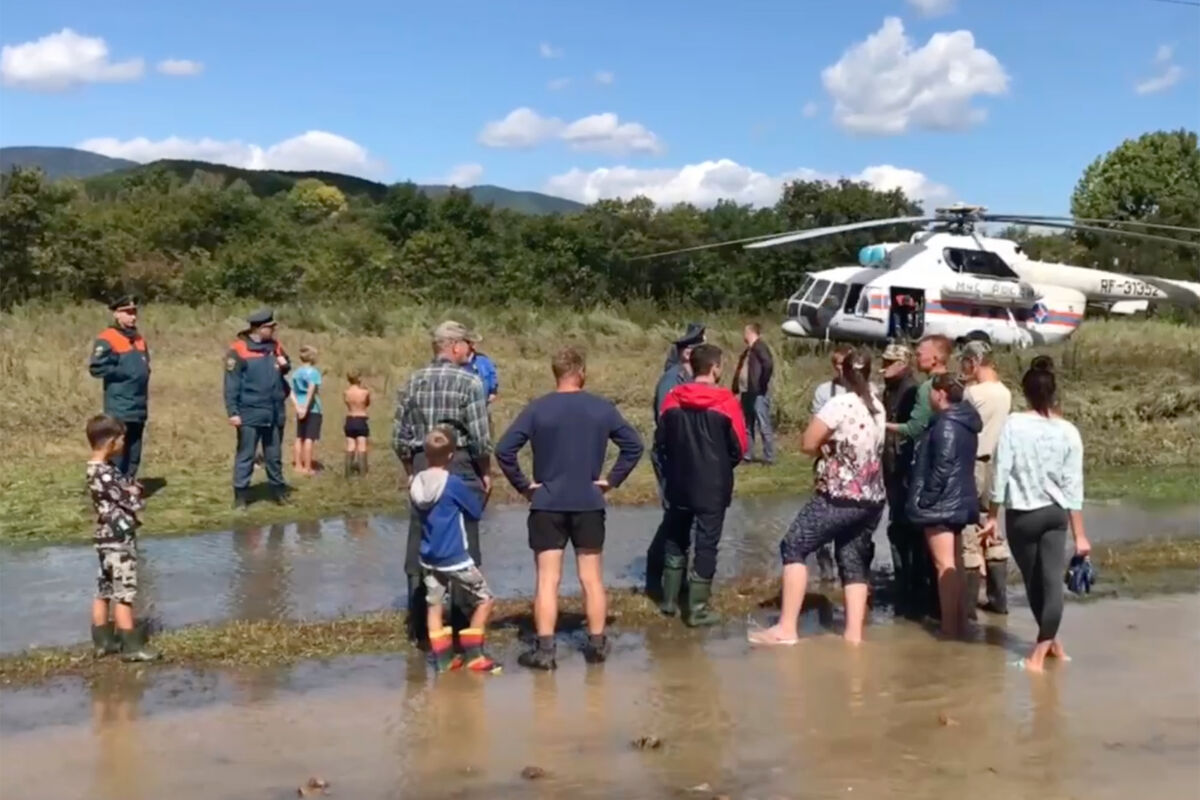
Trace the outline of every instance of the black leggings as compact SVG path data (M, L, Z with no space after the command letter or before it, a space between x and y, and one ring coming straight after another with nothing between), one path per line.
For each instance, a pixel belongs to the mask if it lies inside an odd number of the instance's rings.
M1067 513L1058 505L1050 505L1026 511L1010 509L1006 512L1006 530L1009 546L1022 575L1030 606L1039 626L1037 642L1053 640L1056 636L1062 619L1064 598L1064 582L1066 555Z

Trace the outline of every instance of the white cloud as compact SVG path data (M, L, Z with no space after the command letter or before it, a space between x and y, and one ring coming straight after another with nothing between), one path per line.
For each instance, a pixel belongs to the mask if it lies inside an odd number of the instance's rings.
M564 54L563 48L553 47L550 43L542 41L539 45L539 53L542 58L549 59L554 59L561 58Z
M477 163L465 163L454 166L447 175L443 181L448 185L462 187L469 187L477 184L484 173L484 167Z
M529 107L520 107L512 111L502 119L487 122L477 137L480 144L496 148L528 148L557 138L576 151L604 152L613 154L636 153L659 154L665 149L657 135L638 122L622 122L616 114L610 112L587 116L567 124L557 117L545 117Z
M922 16L931 17L943 15L948 13L953 10L956 0L907 0L908 4Z
M144 62L140 57L118 62L110 61L107 43L102 38L83 36L68 28L36 40L16 45L5 45L0 51L0 78L5 86L36 91L55 92L90 83L122 82L138 80L144 74Z
M802 113L805 118L812 118L818 115L820 108L818 104L814 101L810 101L805 103L802 109Z
M1154 63L1162 68L1161 72L1154 76L1135 84L1135 92L1140 95L1151 94L1164 91L1175 85L1183 77L1184 71L1179 65L1171 63L1175 54L1172 45L1162 44L1157 48Z
M594 75L595 82L600 85L612 85L615 81L615 74L610 71L601 70L596 72Z
M478 142L488 147L503 148L518 148L531 147L560 134L564 127L561 119L544 117L529 107L521 107L512 111L501 120L487 122L478 136Z
M559 77L551 80L547 82L547 88L552 91L558 91L567 88L571 83L571 78L567 77Z
M835 180L840 176L807 168L802 168L771 175L737 163L728 158L686 165L680 168L640 169L623 166L586 171L576 168L547 180L543 188L545 192L588 203L607 198L629 198L639 195L647 196L658 204L668 206L684 202L707 208L724 199L761 206L771 205L778 200L784 184L792 180ZM889 165L869 166L857 175L845 176L854 180L863 181L881 190L902 188L910 198L923 201L929 206L953 199L953 191L918 172Z
M173 76L192 76L200 74L204 68L204 64L198 61L183 59L166 59L159 62L156 66L157 71L163 74Z
M113 138L92 138L79 143L76 147L110 156L143 162L165 159L180 159L206 161L244 168L307 171L313 170L335 172L371 177L380 175L386 165L372 157L364 147L347 138L325 131L310 131L265 147L236 140L219 140L210 138L190 139L172 136L161 140L152 140L142 137L125 140Z
M612 112L592 115L577 120L566 127L560 136L573 150L603 152L618 154L633 152L656 154L663 152L663 147L657 136L639 123L633 122L621 123L617 115Z
M1183 77L1183 70L1179 65L1168 65L1162 73L1139 83L1135 87L1135 92L1140 95L1157 93L1168 89L1176 84Z
M914 128L941 130L964 129L985 120L987 111L972 106L971 101L978 95L999 95L1007 91L1008 77L1000 62L989 51L976 47L973 35L965 30L934 34L926 45L916 50L906 34L901 19L888 17L879 30L847 50L839 61L822 71L822 80L825 88L834 101L834 118L841 127L857 134L896 135Z

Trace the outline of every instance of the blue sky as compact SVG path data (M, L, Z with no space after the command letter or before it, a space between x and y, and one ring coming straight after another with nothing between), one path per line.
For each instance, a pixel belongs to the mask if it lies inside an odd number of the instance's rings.
M724 194L749 202L771 202L787 176L849 176L903 187L933 203L961 199L1006 211L1061 213L1084 165L1125 138L1158 128L1200 127L1200 8L1145 0L897 0L730 2L611 2L337 3L211 1L204 4L40 2L6 4L0 32L0 144L79 145L130 158L195 157L260 167L337 169L383 180L446 180L549 191L585 200L643 190L659 200L707 203Z

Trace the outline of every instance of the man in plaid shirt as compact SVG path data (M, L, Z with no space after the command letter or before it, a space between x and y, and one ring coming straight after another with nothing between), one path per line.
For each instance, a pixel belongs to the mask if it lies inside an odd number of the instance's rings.
M466 366L471 354L470 342L475 336L459 322L445 321L432 331L434 358L430 364L414 371L404 386L398 390L393 432L393 448L403 465L407 478L428 467L422 448L426 436L436 425L447 425L456 432L456 450L448 469L486 499L491 490L491 442L485 389L481 379ZM418 642L426 642L424 589L420 559L421 525L417 514L410 512L405 569L408 581L409 598L408 635ZM481 564L478 521L466 520L467 549L477 565ZM471 610L462 606L466 597L451 597L452 612Z

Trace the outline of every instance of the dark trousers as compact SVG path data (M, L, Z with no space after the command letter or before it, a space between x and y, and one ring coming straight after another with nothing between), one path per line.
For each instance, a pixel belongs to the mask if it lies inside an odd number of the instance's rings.
M893 590L896 596L895 604L898 611L910 617L929 616L939 617L939 605L936 576L922 528L909 524L906 520L893 518L889 522L887 533L891 549L893 564Z
M1006 510L1006 530L1009 547L1022 575L1030 607L1039 627L1037 642L1052 641L1056 636L1062 619L1064 598L1064 575L1066 567L1066 540L1069 521L1067 513L1056 504L1025 511L1013 509Z
M249 488L257 449L261 443L264 459L264 465L269 482L273 488L282 490L285 486L281 458L282 429L278 426L271 424L259 426L251 426L243 424L237 428L237 445L233 473L233 489L242 490Z
M408 602L407 628L409 636L419 642L424 642L428 637L426 614L427 608L424 584L421 578L420 551L422 528L420 517L410 505L405 571L407 576ZM450 623L456 630L466 627L474 607L474 599L454 583L449 594ZM482 482L473 462L465 451L458 450L447 469L464 481L470 489L482 495L483 490ZM468 551L477 566L482 566L481 550L479 540L479 521L464 519ZM414 454L413 465L414 472L419 472L427 468L428 464L423 452Z
M125 430L124 449L116 461L116 467L124 474L130 478L135 478L140 465L145 425L145 421L124 421Z
M666 529L665 556L686 559L692 545L693 529L695 542L692 566L689 574L702 581L711 581L715 574L719 546L726 510L699 511L671 508L665 514L664 525Z

